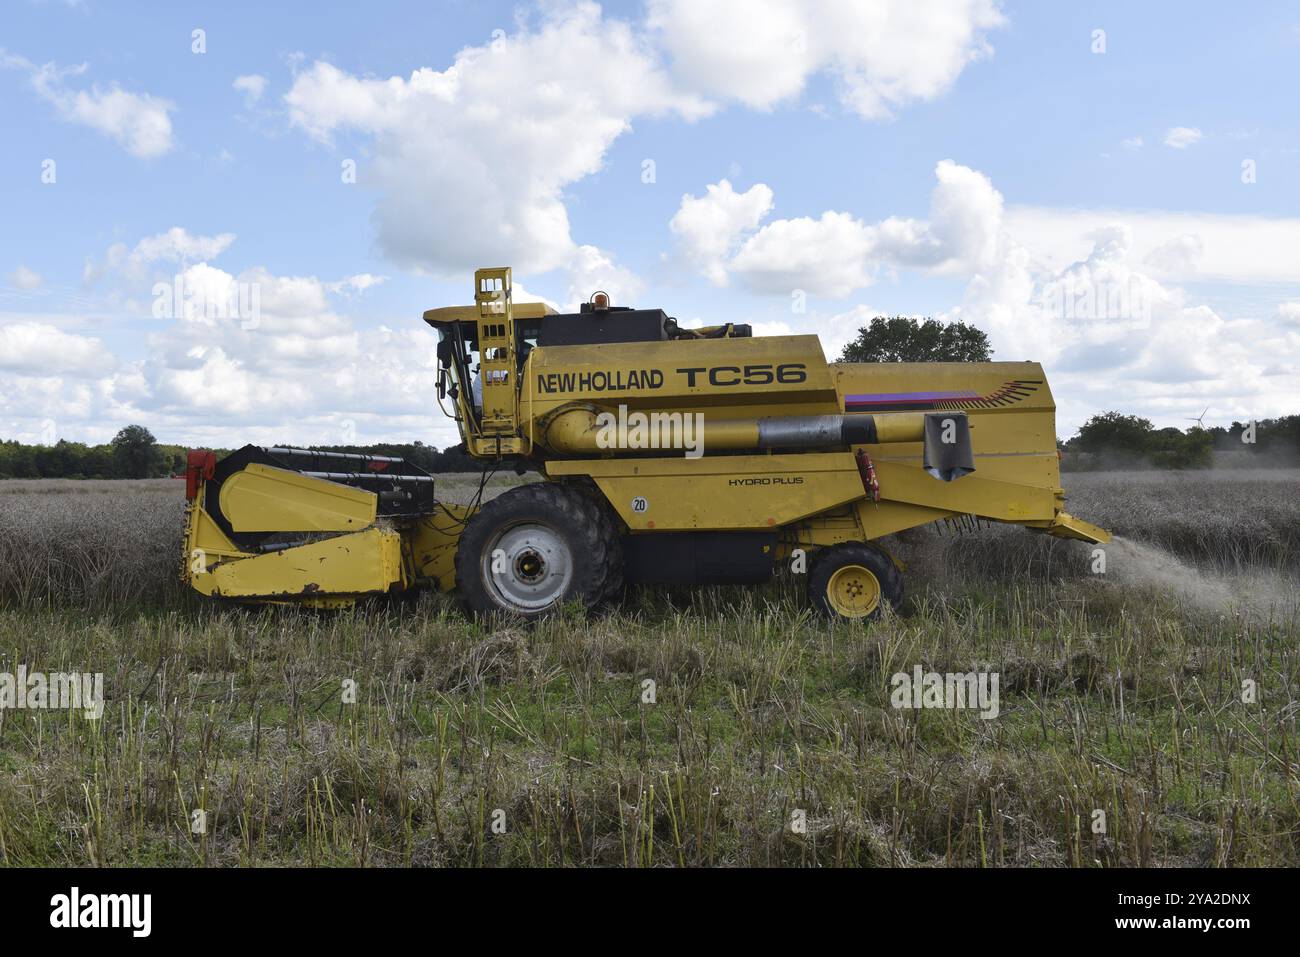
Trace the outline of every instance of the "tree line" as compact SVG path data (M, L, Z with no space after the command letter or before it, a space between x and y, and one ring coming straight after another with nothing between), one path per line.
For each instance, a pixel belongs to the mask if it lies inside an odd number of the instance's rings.
M1091 417L1070 440L1059 443L1065 469L1140 468L1191 469L1213 466L1215 453L1244 453L1254 465L1300 465L1300 415L1233 424L1229 427L1156 428L1148 419L1113 411ZM60 440L53 446L27 445L11 440L0 440L0 478L131 479L183 476L186 467L187 447L157 442L147 428L133 424L122 429L109 444L96 445ZM443 450L417 441L413 443L311 446L314 450L352 452L400 457L431 473L478 472L483 466L459 446ZM217 449L219 459L231 450Z
M119 431L111 442L97 445L61 440L52 445L27 445L14 440L0 440L0 478L37 478L114 479L163 477L184 472L187 452L186 447L158 443L148 429L139 425L129 425Z
M1149 468L1184 469L1206 468L1215 464L1215 453L1239 453L1249 456L1242 464L1275 465L1300 465L1300 415L1233 423L1230 427L1203 427L1198 424L1184 430L1171 427L1156 429L1148 419L1112 411L1091 417L1074 437L1060 446L1064 452L1083 454L1064 460L1069 468Z
M27 445L14 440L0 440L0 478L131 479L177 477L185 473L188 447L158 442L146 426L129 425L118 432L111 442L97 445L60 440L53 445ZM387 443L365 446L311 446L318 450L357 452L400 457L430 472L477 472L483 466L458 447L444 450L417 441L411 444ZM232 450L215 449L219 460Z

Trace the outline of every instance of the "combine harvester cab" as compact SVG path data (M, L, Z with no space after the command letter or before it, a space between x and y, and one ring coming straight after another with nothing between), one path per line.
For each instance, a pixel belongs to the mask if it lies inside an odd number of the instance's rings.
M830 616L871 619L902 598L902 569L877 540L893 533L941 520L971 518L1017 524L1059 537L1103 544L1109 533L1065 512L1055 434L1055 405L1041 366L1034 362L830 364L813 335L752 337L746 325L685 329L662 311L615 307L599 292L576 314L557 314L541 303L514 304L508 267L476 271L474 305L429 310L423 318L439 332L437 400L459 431L467 452L488 466L536 467L545 481L511 489L487 504L458 507L436 501L432 478L398 459L247 447L218 464L196 452L191 462L186 576L200 592L243 600L345 605L359 597L427 585L457 591L470 613L539 617L570 601L594 608L617 596L626 584L756 583L767 579L781 562L806 571L810 604Z

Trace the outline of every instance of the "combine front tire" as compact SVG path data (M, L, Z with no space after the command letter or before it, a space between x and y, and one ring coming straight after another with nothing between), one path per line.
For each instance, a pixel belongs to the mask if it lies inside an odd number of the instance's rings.
M529 619L541 618L572 599L590 610L620 589L622 582L622 556L617 531L605 511L580 490L551 483L537 483L514 488L482 506L469 521L457 547L455 563L457 589L468 610L475 615L514 614Z
M882 549L866 543L849 542L820 549L814 553L808 576L809 599L814 609L831 618L871 620L879 617L886 602L895 607L901 602L903 589L902 576L892 560Z

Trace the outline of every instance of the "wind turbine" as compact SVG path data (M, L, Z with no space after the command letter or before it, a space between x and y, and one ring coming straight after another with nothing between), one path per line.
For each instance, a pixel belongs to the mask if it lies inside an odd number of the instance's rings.
M1196 422L1198 428L1204 429L1203 419L1208 410L1208 404L1199 417L1184 417L1187 420Z

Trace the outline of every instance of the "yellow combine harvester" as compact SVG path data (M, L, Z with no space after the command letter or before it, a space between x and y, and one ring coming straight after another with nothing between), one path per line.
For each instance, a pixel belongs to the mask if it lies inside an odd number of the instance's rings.
M509 268L477 270L474 305L430 310L423 318L440 333L438 401L456 422L468 452L485 463L536 467L546 479L464 507L437 500L433 477L397 458L248 446L218 462L207 452L190 453L184 576L201 594L237 600L338 607L367 596L426 586L457 592L471 613L538 617L570 600L596 608L631 583L745 583L765 581L780 562L806 568L809 601L826 614L869 619L902 596L901 569L876 540L936 520L972 516L1096 543L1109 541L1108 532L1066 514L1056 453L1054 403L1041 366L1033 362L829 364L815 335L752 337L746 325L685 329L660 310L617 308L600 292L576 314L556 314L540 303L513 303Z

